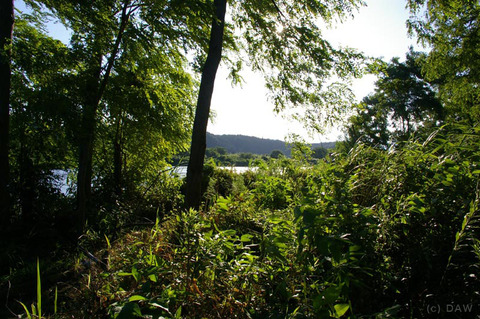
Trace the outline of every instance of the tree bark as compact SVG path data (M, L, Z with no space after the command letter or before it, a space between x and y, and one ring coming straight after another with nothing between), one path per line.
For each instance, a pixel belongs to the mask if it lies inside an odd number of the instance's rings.
M216 15L212 22L208 53L207 58L202 71L202 75L193 128L190 156L187 172L186 205L189 208L199 208L202 195L201 190L202 174L206 145L206 137L207 127L210 111L211 100L214 88L214 84L217 71L221 59L223 44L223 39L225 24L225 16L227 0L214 0Z
M9 183L9 124L10 102L11 78L11 48L14 20L14 4L13 0L3 0L0 6L0 220L3 226L8 225L10 220L10 206Z

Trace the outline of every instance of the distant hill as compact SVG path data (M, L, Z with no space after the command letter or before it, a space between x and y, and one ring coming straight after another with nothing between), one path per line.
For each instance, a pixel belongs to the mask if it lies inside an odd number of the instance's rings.
M269 155L272 151L277 150L288 156L290 155L290 151L285 142L280 140L266 139L256 137L241 135L215 135L207 132L207 148L221 147L225 148L230 153L248 153L264 155ZM312 148L321 147L327 148L332 148L335 146L335 142L328 142L326 143L318 143L312 144Z

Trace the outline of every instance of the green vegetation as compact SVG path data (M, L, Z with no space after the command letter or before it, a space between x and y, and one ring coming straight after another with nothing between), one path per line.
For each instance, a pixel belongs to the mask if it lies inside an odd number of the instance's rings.
M217 165L226 167L235 166L240 166L247 167L256 161L262 159L266 160L267 156L263 156L255 154L249 153L228 153L226 149L222 147L215 147L213 148L207 148L205 152L205 159L207 160L212 159ZM173 156L172 165L176 166L181 165L188 165L187 160L189 155L190 154L187 152Z
M198 209L186 208L187 181L171 173L170 163L185 154L193 124L193 98L198 92L197 75L207 52L210 27L224 23L213 19L215 6L226 1L38 1L28 0L33 12L17 15L12 38L1 34L6 53L0 57L10 68L7 148L3 139L0 151L7 156L0 187L2 208L0 240L0 273L1 317L42 318L384 318L473 317L479 313L480 277L480 136L478 94L477 38L480 7L477 1L407 1L412 13L410 28L433 49L427 53L409 51L403 63L398 57L389 62L375 61L369 68L379 76L374 92L353 107L354 112L345 127L346 137L333 151L292 140L289 155L274 149L263 155L230 152L220 147L207 149L198 190L201 201ZM253 56L264 50L252 66L263 69L263 62L279 72L268 79L279 109L289 102L325 102L326 96L315 97L305 80L301 88L294 85L311 66L321 79L327 69L345 75L356 68L359 56L329 48L305 13L314 12L327 18L348 13L357 1L309 2L309 9L302 9L298 2L248 1L237 4L233 24L250 23L244 39ZM48 17L59 19L74 32L68 45L48 36L42 24ZM223 46L235 53L239 35L226 28ZM216 166L250 165L253 169L239 174ZM283 20L301 10L298 22L308 22L304 29ZM187 54L194 54L196 71L187 67ZM276 17L286 24L280 33L274 32ZM292 44L286 52L277 48L283 43ZM306 124L314 118L308 106ZM289 53L300 63L288 64ZM345 108L340 102L331 111Z
M115 240L104 239L99 233L90 233L86 243L97 248L94 255L103 257L101 262L94 262L83 255L76 270L76 280L60 287L58 316L98 317L107 316L126 318L149 315L177 318L223 318L233 316L241 318L282 317L300 318L337 317L427 317L428 304L473 304L480 287L474 271L480 262L478 234L480 192L478 186L480 151L478 144L480 129L457 125L439 128L425 141L411 140L388 152L363 145L355 146L349 154L339 154L306 169L308 157L272 159L261 164L257 171L238 175L227 171L208 168L205 195L205 205L202 210L176 210L163 219L158 218L154 225L125 231ZM68 290L75 285L80 290Z
M434 83L426 80L421 70L426 64L426 54L413 51L411 47L404 62L399 62L399 58L395 58L389 63L385 63L379 67L375 92L364 98L362 102L357 105L358 113L350 118L350 123L347 129L345 145L351 147L358 142L379 147L387 148L392 143L403 141L407 139L413 134L427 134L444 122L445 111L440 101L435 95L436 87Z
M207 132L207 148L216 148L220 147L225 149L229 153L250 153L260 155L269 155L272 151L277 150L281 151L284 154L290 154L290 151L284 141L267 139L263 139L255 137L240 135L215 135Z
M261 155L249 153L229 153L226 148L220 147L215 147L211 148L207 148L205 154L205 160L212 160L219 166L229 167L236 166L246 167L254 165L260 161L268 161L269 158L276 158L287 156L278 150L274 150L268 155ZM324 158L332 151L322 147L314 147L312 150L312 156L311 161L312 163ZM187 165L186 160L189 156L188 151L174 156L172 157L172 165L176 166ZM288 156L290 156L290 149L288 149Z

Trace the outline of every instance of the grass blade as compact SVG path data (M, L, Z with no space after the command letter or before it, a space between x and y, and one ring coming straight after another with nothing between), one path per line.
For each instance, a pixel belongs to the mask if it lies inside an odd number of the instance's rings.
M28 319L32 319L32 317L28 309L25 304L19 301L18 301L22 306L24 309L26 313Z
M56 285L55 289L54 304L54 314L58 313L57 312L58 296L58 288Z
M41 289L41 284L40 269L39 260L37 257L37 307L38 317L41 318L42 316L41 306L42 302Z

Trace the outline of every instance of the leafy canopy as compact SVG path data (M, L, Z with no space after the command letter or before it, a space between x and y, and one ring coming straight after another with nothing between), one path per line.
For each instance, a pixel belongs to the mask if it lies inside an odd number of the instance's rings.
M478 121L480 112L480 53L478 49L480 42L480 5L478 1L469 0L465 1L459 0L409 0L408 5L413 16L408 22L410 34L415 34L424 45L431 47L425 68L428 79L440 83L440 94L442 101L449 110L453 117L459 117L469 120Z
M322 131L322 126L342 117L350 105L347 101L353 97L347 83L350 76L360 76L364 61L363 55L349 48L336 49L323 38L322 29L335 21L340 21L357 10L365 2L354 0L319 1L312 0L304 2L262 0L264 1L231 1L230 6L231 17L227 24L227 34L233 35L234 46L227 47L227 62L231 67L233 79L242 80L238 75L245 61L254 71L260 72L265 78L267 88L270 92L270 98L274 103L276 112L284 111L288 108L302 106L302 111L292 114L296 117L302 119L312 128ZM238 54L232 55L232 50Z
M443 107L436 95L436 85L426 80L422 72L422 68L425 64L426 54L414 51L410 49L404 62L400 62L399 58L393 58L390 62L383 65L379 72L379 78L376 82L374 93L364 98L362 102L358 104L358 113L349 119L350 124L347 128L347 143L351 146L358 141L372 145L377 145L386 147L391 140L400 140L408 138L414 132L438 126L443 120Z

